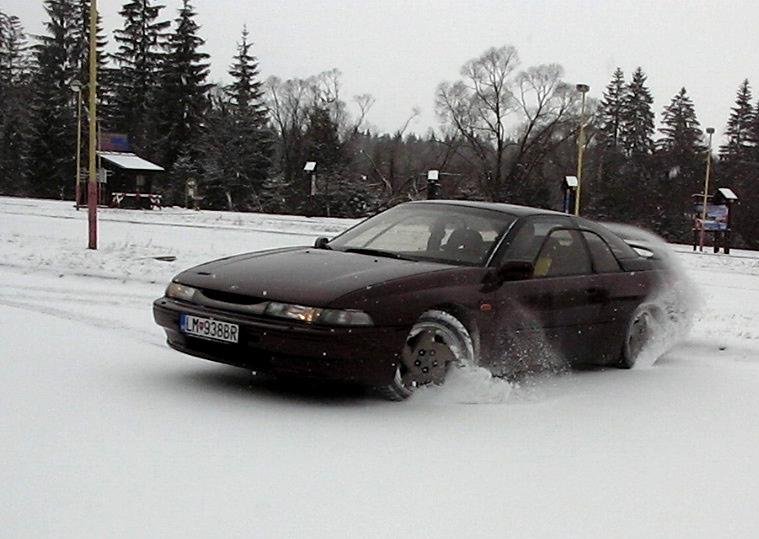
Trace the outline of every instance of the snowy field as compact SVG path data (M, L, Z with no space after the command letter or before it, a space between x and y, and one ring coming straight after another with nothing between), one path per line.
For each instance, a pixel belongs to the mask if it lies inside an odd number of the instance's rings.
M488 398L505 387L482 380L482 404L460 404L455 387L424 391L405 403L385 402L356 391L315 389L254 378L244 371L184 356L167 348L162 331L152 322L151 303L177 271L210 258L277 246L311 244L316 236L338 234L349 221L170 209L153 212L101 210L100 251L86 251L86 213L61 202L0 197L0 537L596 537L759 537L759 253L736 251L733 256L690 253L688 247L677 247L678 257L705 297L689 338L650 366L626 371L581 371L529 380L502 393L503 399Z

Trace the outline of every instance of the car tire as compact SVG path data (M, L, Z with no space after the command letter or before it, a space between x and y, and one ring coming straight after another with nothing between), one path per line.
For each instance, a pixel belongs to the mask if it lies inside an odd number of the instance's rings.
M656 337L657 331L661 324L660 319L661 315L657 308L651 305L644 304L638 307L628 323L625 335L621 357L618 363L618 367L625 369L629 369L634 366L641 353L652 341Z
M473 363L475 356L473 341L470 333L461 321L447 312L439 310L430 310L421 315L410 331L398 363L392 383L378 389L380 395L389 400L401 401L410 397L418 387L431 384L442 385L449 368L453 365L460 366Z

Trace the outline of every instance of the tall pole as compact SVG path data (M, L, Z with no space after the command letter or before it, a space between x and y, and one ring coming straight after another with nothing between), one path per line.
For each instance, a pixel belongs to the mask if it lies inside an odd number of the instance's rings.
M97 147L97 113L96 109L97 87L97 0L91 0L90 10L89 53L90 68L89 73L89 164L88 199L89 249L97 250L97 214L98 192L96 159Z
M578 144L577 177L577 187L575 197L575 203L574 214L579 217L580 211L580 202L582 182L583 160L585 145L585 97L590 88L588 85L582 84L577 84L576 89L581 93L582 97L581 113L580 122L580 126L577 144Z
M707 205L710 176L710 170L712 146L712 136L714 132L714 128L709 127L706 130L709 136L706 160L706 170L703 197L703 202L701 222L699 244L699 251L703 251L705 236L705 227L707 212Z
M76 155L75 190L75 207L77 211L79 210L81 197L80 181L81 159L81 135L82 95L82 89L79 81L74 81L71 86L77 95L77 132Z

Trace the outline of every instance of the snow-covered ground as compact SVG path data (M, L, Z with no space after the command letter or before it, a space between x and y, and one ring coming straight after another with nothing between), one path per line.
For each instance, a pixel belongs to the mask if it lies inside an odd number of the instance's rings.
M647 369L576 372L530 380L510 390L501 404L464 405L450 395L457 387L425 392L402 404L385 402L352 390L307 388L254 378L244 371L187 357L166 348L162 331L152 322L151 303L178 270L214 257L276 246L310 244L318 235L334 235L350 223L342 220L165 209L159 212L101 210L100 251L86 251L86 213L61 202L0 197L0 537L185 537L189 536L300 537L757 537L759 528L759 253L737 251L731 256L691 253L687 247L676 247L681 262L704 296L690 337ZM492 381L480 381L483 396L493 392Z

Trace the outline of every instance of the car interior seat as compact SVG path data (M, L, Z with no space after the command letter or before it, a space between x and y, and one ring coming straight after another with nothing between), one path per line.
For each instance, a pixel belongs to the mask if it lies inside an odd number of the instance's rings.
M539 277L544 277L549 275L558 257L558 253L561 249L561 246L558 240L552 236L547 239L544 244L535 263L534 276Z
M485 253L485 243L481 235L478 231L466 228L454 230L443 248L445 255L450 258L456 260L470 262L479 262Z

